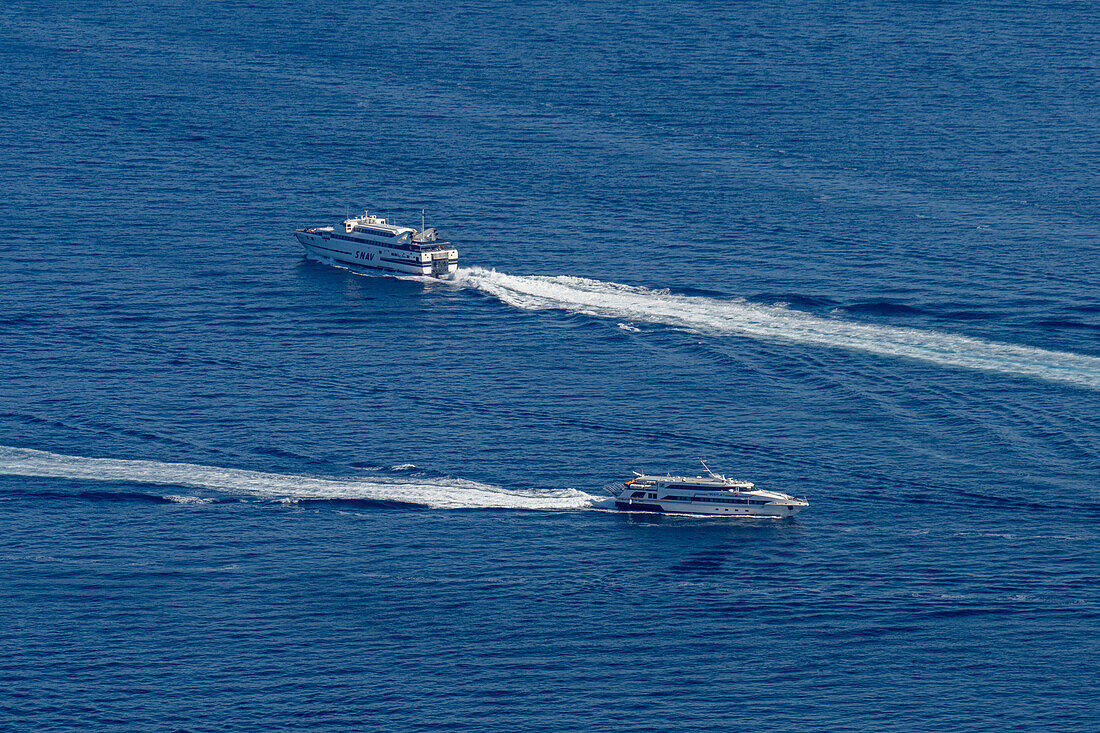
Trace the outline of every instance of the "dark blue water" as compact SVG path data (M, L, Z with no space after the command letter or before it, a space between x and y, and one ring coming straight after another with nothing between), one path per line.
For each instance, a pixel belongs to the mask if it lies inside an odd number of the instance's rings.
M1099 13L1093 4L667 3L336 4L289 3L9 3L0 12L0 226L0 579L0 726L6 730L1096 730L1100 618L1100 198ZM416 225L420 209L460 247L462 270L450 284L369 277L304 259L292 229L338 221L350 205ZM696 456L761 486L807 496L812 506L792 521L754 523L620 514L602 509L599 487L634 470L694 472Z

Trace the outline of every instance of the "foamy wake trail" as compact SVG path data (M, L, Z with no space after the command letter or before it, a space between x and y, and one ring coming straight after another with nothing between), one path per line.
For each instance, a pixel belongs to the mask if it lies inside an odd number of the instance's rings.
M392 501L449 509L470 508L493 508L543 510L579 509L591 506L597 497L573 489L514 491L492 485L459 479L374 478L370 479L340 479L260 472L183 463L79 457L29 449L0 446L0 474L189 487L278 499L326 499Z
M1071 384L1092 389L1100 389L1100 358L985 340L954 334L920 329L857 323L840 319L823 318L783 307L753 304L742 300L676 295L662 291L570 276L516 276L480 268L461 268L456 274L456 283L485 292L514 307L530 310L557 309L624 321L667 325L701 333L742 335L757 338L852 349L894 357L905 357L944 365L997 372Z

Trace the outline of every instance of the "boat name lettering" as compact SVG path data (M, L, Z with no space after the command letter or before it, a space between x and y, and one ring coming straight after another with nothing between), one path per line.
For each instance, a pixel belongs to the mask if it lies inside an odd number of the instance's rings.
M365 252L361 251L356 251L354 256L358 259L373 260L374 256L374 253Z

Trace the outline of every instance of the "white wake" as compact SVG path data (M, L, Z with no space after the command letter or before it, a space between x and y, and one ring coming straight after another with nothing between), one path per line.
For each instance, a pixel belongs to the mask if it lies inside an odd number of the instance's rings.
M344 479L261 472L184 463L80 457L22 448L0 446L0 474L24 476L121 482L197 488L276 499L327 499L393 501L444 509L489 508L538 510L565 510L587 508L600 498L573 489L515 491L488 484L452 478L433 479L399 478Z
M530 310L558 309L628 322L662 324L701 333L732 334L858 350L893 357L906 357L943 365L996 372L1070 384L1100 390L1100 358L998 342L937 331L861 323L820 317L783 307L759 305L740 300L676 295L667 292L572 276L516 276L480 268L461 268L456 274L456 284L481 290L514 307Z

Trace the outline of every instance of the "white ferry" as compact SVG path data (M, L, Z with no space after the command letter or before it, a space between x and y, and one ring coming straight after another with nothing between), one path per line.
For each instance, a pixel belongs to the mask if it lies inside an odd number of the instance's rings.
M342 263L389 273L442 277L457 271L458 251L448 242L440 240L436 229L422 226L420 232L413 228L394 225L389 220L365 213L361 216L346 218L341 226L316 227L296 230L295 236L310 254Z
M652 476L634 472L636 477L616 486L614 490L616 507L624 511L708 515L780 518L793 516L808 505L808 501L783 493L758 489L750 482L730 479L713 473L704 463L708 476Z

